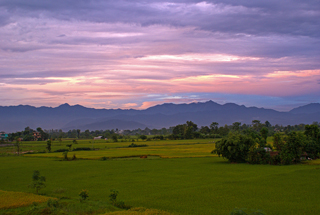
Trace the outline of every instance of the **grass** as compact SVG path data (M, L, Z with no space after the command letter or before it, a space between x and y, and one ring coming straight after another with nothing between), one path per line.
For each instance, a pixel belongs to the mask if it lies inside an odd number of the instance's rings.
M30 193L20 192L4 191L0 190L0 209L14 208L26 206L30 205L36 202L37 203L47 202L50 198L45 196L37 195Z
M155 209L138 208L135 208L124 211L122 211L110 212L103 215L172 215L172 214L168 212Z
M67 139L60 143L57 141L52 141L52 152L59 149L67 149L66 145L72 144L73 148L83 148L85 147L99 149L100 151L109 150L107 149L127 148L132 143L131 141L123 142L113 142L102 140L77 140L78 144L73 144L71 139ZM183 146L188 145L203 144L207 144L210 149L212 150L214 146L214 141L217 141L217 139L196 139L198 140L192 139L194 140L165 140L145 141L133 142L136 144L147 144L149 148L160 146L164 147L177 146L181 146L181 149L183 149ZM46 141L26 141L28 142L21 141L21 152L46 152L46 148L47 144ZM11 154L16 152L16 148L14 146L10 146L4 147L0 145L0 154L10 153Z
M77 202L79 192L83 189L88 189L90 202L101 201L108 202L108 197L112 188L119 191L118 199L134 207L152 208L174 214L209 214L228 215L234 207L262 210L268 214L276 215L311 214L320 214L320 206L318 202L320 170L317 165L297 165L283 166L231 164L218 157L181 158L163 159L108 160L104 161L96 160L80 160L67 162L58 160L54 158L47 158L20 156L11 156L7 157L0 157L0 168L1 175L0 180L0 190L27 192L31 190L27 186L31 181L31 177L34 170L38 170L47 178L46 187L41 192L46 195L62 199L68 199L72 202ZM126 214L130 212L120 212Z
M138 156L143 155L150 155L159 156L163 158L193 157L198 157L215 156L209 153L214 149L214 139L203 139L199 140L175 140L153 141L134 142L137 144L147 144L147 147L128 147L132 142L122 142L110 143L103 140L96 141L93 145L94 148L98 148L100 150L82 151L74 151L69 153L69 157L76 153L76 158L89 159L99 159L103 157L113 158L126 157ZM63 156L61 152L55 153L47 153L29 154L25 156L47 157L51 157L62 158ZM80 140L78 144L73 144L74 149L75 148L92 147L92 143L89 143L89 140ZM59 146L59 148L66 148L65 145L58 145L54 144L51 151L57 150ZM29 150L34 143L30 143L31 146L25 143L25 151L29 146ZM39 150L39 142L34 147ZM46 144L41 143L42 148L45 148Z

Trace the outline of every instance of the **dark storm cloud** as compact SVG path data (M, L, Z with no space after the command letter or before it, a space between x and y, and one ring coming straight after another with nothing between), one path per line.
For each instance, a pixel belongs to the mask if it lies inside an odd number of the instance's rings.
M9 73L11 74L5 73L6 72L0 70L0 79L11 79L24 78L28 79L33 78L43 78L52 77L56 78L73 77L86 74L91 72L77 70L71 71L62 70L46 71L34 72L20 73L13 73L15 74ZM49 84L50 80L49 80L47 80ZM52 81L51 79L52 83L56 81Z
M162 1L107 1L95 0L91 1L77 0L62 0L52 1L34 0L30 1L20 0L5 0L0 2L0 6L17 15L45 14L54 18L65 19L69 20L73 19L97 22L118 22L135 23L143 25L149 25L160 24L176 26L194 26L199 28L216 32L223 32L232 34L237 33L243 33L253 35L279 34L300 35L314 37L320 37L320 4L318 0L304 1L299 0L269 1L244 0L210 1L184 1L174 0L169 3Z

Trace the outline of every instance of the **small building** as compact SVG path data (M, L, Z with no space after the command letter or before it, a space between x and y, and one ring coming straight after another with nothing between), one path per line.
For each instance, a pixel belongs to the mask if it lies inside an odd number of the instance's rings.
M97 140L102 138L102 136L97 136L99 137L94 137L94 140Z
M300 159L301 160L307 160L309 158L307 153L305 152L301 154Z
M4 132L0 132L0 140L7 140L8 138L8 134Z
M267 152L271 152L272 151L271 148L268 147L264 147L264 150Z
M35 140L41 139L41 134L39 132L33 131L33 136Z

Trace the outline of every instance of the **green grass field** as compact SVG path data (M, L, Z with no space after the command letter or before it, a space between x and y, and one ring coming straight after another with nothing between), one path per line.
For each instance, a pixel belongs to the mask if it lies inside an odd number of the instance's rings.
M320 186L319 180L320 176L319 162L314 161L307 165L303 164L286 166L231 164L225 160L209 153L214 149L212 140L181 140L177 141L164 141L134 142L138 144L148 144L148 147L130 148L118 148L128 146L132 142L118 143L95 142L93 147L102 149L97 151L75 151L77 157L86 158L93 158L89 160L83 159L72 161L61 161L58 157L63 153L47 153L18 156L0 156L0 190L22 192L35 192L27 187L31 182L31 177L34 170L38 170L47 178L46 187L40 192L46 196L66 199L71 202L78 202L80 190L85 189L89 190L89 201L94 202L108 202L108 197L112 188L119 191L119 199L132 206L164 211L173 214L210 214L227 215L235 208L260 209L269 215L320 214L319 194ZM110 159L103 161L99 159L103 156L110 157L116 157L132 156L142 154L151 154L169 158L147 159ZM28 143L30 148L43 150L45 143ZM79 141L76 147L90 147L89 141ZM62 146L53 146L57 148L62 148L67 144L62 142Z

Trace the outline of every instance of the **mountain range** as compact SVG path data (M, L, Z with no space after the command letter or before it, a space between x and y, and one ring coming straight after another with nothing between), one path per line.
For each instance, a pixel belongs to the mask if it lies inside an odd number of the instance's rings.
M40 127L44 129L61 129L65 131L73 129L90 130L122 129L151 128L160 128L174 126L178 124L182 124L191 120L199 126L209 125L213 122L217 122L221 125L230 124L237 122L251 124L252 120L259 120L262 122L269 121L272 125L276 124L283 125L291 125L303 123L310 124L315 121L320 121L320 103L313 103L303 106L295 108L287 112L282 112L271 109L267 109L254 107L246 107L243 105L239 105L232 103L221 105L212 101L208 101L203 103L179 104L166 103L154 106L144 110L124 109L101 109L87 108L80 105L71 106L66 103L54 108L50 107L35 107L27 105L11 106L0 106L0 131L10 132L21 131L28 126L32 128Z

